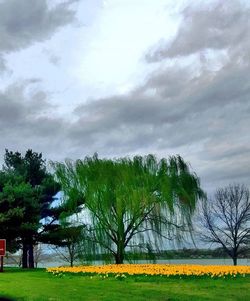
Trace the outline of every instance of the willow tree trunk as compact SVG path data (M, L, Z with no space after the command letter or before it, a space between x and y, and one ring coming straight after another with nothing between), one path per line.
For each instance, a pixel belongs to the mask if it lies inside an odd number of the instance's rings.
M115 260L116 264L123 264L124 260L124 254L125 250L124 250L125 248L124 243L123 241L119 241L117 245L117 251L115 255Z
M118 254L118 252L115 256L115 263L118 264L123 264L124 260L124 254Z

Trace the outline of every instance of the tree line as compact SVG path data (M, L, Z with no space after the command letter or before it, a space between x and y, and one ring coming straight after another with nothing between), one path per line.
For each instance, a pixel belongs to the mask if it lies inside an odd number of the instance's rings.
M249 245L250 230L249 225L250 208L249 191L245 186L235 184L217 191L213 199L208 199L200 184L199 178L189 165L179 156L172 156L158 160L154 155L128 157L116 159L100 159L96 153L91 157L86 157L82 160L59 162L50 162L50 169L41 154L29 150L23 155L19 152L5 151L4 164L0 173L0 236L7 239L7 246L10 253L22 249L22 268L34 268L34 246L40 242L49 244L59 247L66 247L70 258L69 263L73 264L78 255L78 246L93 254L98 252L112 256L117 264L123 263L126 258L126 250L143 246L150 250L153 246L159 248L169 240L180 241L194 231L193 224L193 216L201 203L200 215L203 229L200 236L204 241L221 245L224 251L237 263L237 258ZM55 203L55 196L59 191L63 191L63 201ZM82 218L76 219L71 217L77 215Z

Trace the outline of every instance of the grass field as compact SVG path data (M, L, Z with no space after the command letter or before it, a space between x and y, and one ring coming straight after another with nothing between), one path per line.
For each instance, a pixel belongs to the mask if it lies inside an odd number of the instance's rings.
M212 279L208 278L194 279L179 279L163 278L157 277L145 279L145 277L133 277L120 281L114 278L102 279L97 276L92 277L86 276L77 276L67 275L61 278L56 277L48 273L42 269L31 271L24 271L16 269L5 269L5 272L0 274L0 296L7 296L15 300L32 300L69 301L73 300L94 301L104 300L109 301L132 301L155 300L162 301L193 300L209 300L246 301L250 300L250 277L230 279Z

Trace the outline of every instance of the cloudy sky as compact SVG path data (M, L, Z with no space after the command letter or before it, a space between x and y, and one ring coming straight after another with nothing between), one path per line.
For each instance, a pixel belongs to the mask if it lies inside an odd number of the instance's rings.
M162 158L172 154L180 154L189 162L200 177L204 188L210 191L219 186L234 182L250 184L250 1L216 1L136 0L0 0L0 163L3 163L4 148L23 152L29 148L42 153L46 159L62 160L66 157L76 159L98 152L101 157L118 157L128 155L153 153Z

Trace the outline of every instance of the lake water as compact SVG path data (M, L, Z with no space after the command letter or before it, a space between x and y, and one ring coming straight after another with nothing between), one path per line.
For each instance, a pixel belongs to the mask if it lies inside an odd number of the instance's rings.
M161 264L187 264L208 265L233 265L233 263L231 259L217 258L219 259L186 259L156 260L155 264L156 263ZM38 267L52 267L56 266L69 265L65 262L61 261L54 261L56 262L50 261L52 262L44 262L39 264ZM250 265L250 259L238 259L238 265ZM139 260L135 262L133 263L154 263L151 261ZM105 263L102 261L96 261L90 264L95 265L101 265Z

